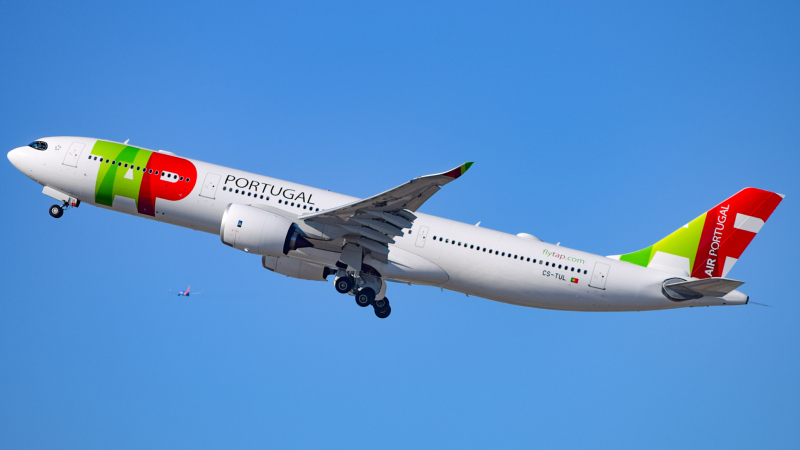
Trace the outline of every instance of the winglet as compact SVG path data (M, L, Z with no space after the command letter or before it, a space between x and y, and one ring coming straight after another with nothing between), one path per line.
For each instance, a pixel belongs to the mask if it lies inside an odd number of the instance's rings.
M471 166L474 162L467 162L462 165L450 171L443 174L444 175L456 179L465 173Z

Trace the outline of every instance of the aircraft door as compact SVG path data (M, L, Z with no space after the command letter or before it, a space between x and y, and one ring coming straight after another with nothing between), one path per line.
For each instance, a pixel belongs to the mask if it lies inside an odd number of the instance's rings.
M589 286L592 287L605 290L606 283L610 267L608 264L597 262L595 266Z
M212 173L208 173L202 186L201 191L199 195L206 198L215 199L216 190L220 180L221 175Z
M427 236L428 235L429 227L420 227L416 241L416 246L419 247L424 247Z
M73 167L77 167L77 163L80 156L85 146L84 143L77 142L73 142L65 156L63 163L65 165Z

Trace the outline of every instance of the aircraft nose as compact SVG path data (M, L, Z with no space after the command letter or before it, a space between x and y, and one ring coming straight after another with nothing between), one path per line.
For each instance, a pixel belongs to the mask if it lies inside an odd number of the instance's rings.
M9 160L18 170L22 170L21 166L22 158L22 151L18 148L16 148L8 152L7 156Z

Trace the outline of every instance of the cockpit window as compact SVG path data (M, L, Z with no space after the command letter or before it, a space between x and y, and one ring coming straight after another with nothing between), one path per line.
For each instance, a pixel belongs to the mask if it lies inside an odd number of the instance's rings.
M47 143L43 141L36 141L29 144L29 147L31 147L38 150L46 150L48 147Z

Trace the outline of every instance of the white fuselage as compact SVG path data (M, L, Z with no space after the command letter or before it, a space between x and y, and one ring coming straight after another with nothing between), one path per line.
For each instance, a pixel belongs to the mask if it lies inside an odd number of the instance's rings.
M445 289L516 305L560 310L599 311L655 310L691 306L702 306L746 303L747 297L735 291L722 298L707 298L678 302L666 298L661 291L661 282L676 275L544 242L531 237L521 237L417 212L412 228L390 245L389 267L385 267L385 279L409 283L439 286ZM95 201L99 170L105 162L93 158L90 153L97 140L77 137L45 138L50 147L45 152L24 146L10 151L9 158L18 169L39 183L96 206L218 235L223 214L229 204L267 205L299 216L353 202L356 198L265 176L189 159L197 170L193 188L179 200L155 199L155 215L140 214L135 200L121 195L114 196L110 206ZM331 264L330 254L336 255L336 247L327 248L323 242L313 251L305 249L290 252L288 256L320 264ZM85 144L78 157L68 155L76 142Z

